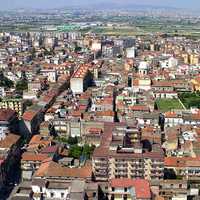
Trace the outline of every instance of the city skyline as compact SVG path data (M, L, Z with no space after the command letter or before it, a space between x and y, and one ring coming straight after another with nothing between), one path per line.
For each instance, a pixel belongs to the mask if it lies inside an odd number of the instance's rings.
M136 5L149 6L158 6L169 7L182 8L199 10L200 8L200 3L196 0L189 0L191 1L185 0L164 0L166 1L160 0L143 0L138 2L137 0L95 0L91 2L90 0L73 0L69 2L65 0L57 0L56 3L52 0L11 0L3 1L5 0L0 0L1 6L0 10L6 10L24 8L49 9L66 7L75 6L81 6L88 7L98 5L111 5L109 4L117 5L122 7L126 7L128 5L132 5L132 6Z

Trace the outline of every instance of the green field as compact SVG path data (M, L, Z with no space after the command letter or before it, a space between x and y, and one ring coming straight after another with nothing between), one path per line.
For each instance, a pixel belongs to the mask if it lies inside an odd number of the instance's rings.
M184 109L182 105L181 104L178 99L160 99L156 101L156 105L157 109L161 111L161 112L165 112L170 111L176 109Z
M117 36L133 36L137 35L141 34L139 35L145 34L142 30L138 30L140 29L133 26L122 26L120 27L96 27L91 29L90 31L97 34L102 35L106 34L104 35Z

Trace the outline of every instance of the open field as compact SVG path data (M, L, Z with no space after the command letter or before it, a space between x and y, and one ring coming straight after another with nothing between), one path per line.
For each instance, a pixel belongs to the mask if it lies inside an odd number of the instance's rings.
M160 112L165 112L170 111L176 109L184 109L182 105L181 104L178 99L160 99L156 101L156 103L158 110L162 111Z

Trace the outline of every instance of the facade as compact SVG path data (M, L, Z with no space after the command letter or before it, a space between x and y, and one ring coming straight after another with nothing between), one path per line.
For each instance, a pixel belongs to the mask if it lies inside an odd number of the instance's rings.
M57 71L53 69L44 69L39 72L45 77L47 77L47 80L52 83L58 82L57 81Z
M19 131L19 123L18 118L16 112L10 109L0 109L0 140L5 138L6 134L10 132L14 132L14 133Z
M76 94L80 94L84 92L87 88L90 84L91 86L91 79L92 79L91 75L88 70L89 70L88 66L80 65L82 66L79 66L77 70L74 73L71 79L70 80L70 87L73 93Z
M17 170L16 165L18 165L18 163L20 159L20 142L21 137L18 135L13 134L9 133L4 139L0 139L0 192L6 183L8 183L12 180L14 175L14 171Z
M105 130L105 132L109 135L104 136L102 140L106 137L109 142L110 140L109 146L107 143L106 145L101 143L100 147L96 148L93 155L92 159L93 167L93 172L96 180L100 181L104 181L109 180L115 178L130 178L132 179L137 178L141 178L149 180L158 180L163 179L164 173L164 153L159 145L155 147L152 146L152 150L153 149L157 148L158 151L154 152L149 152L143 149L140 143L134 143L134 146L130 145L130 141L123 136L123 132L121 136L116 132L109 136L110 133Z

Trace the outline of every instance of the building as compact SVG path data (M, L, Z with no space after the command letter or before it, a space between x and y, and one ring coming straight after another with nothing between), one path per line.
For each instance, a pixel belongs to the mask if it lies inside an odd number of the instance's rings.
M133 179L123 178L121 179L111 179L109 183L109 199L112 200L151 200L152 198L151 192L150 189L150 185L148 181L143 179Z
M179 197L181 196L187 199L187 195L190 193L188 189L188 182L185 180L162 180L164 181L160 181L159 188L159 195L163 197L164 197L165 200L169 200L179 196Z
M91 73L88 71L89 69L87 65L82 65L80 66L79 66L77 70L76 70L72 76L72 78L70 80L70 87L74 94L78 94L82 93L92 84L92 80Z
M104 134L102 138L102 141L106 140L108 142L102 142L100 146L95 149L92 159L93 167L93 172L96 180L101 181L106 181L115 178L140 178L150 180L158 180L163 179L164 171L164 153L159 145L152 145L152 151L145 150L140 143L135 143L131 142L128 136L122 132L120 135L117 131L112 132L112 126L109 122L110 126L104 129Z
M58 74L57 76L57 71L54 69L43 69L40 71L41 75L44 75L42 76L47 77L47 80L52 83L53 83L57 82Z
M136 54L136 50L135 47L130 47L132 48L127 48L126 51L126 57L129 58L135 58Z
M0 192L5 183L7 183L12 180L15 175L15 170L17 170L16 165L17 167L20 159L20 150L19 152L20 145L20 141L21 137L18 135L13 134L9 133L5 138L1 139L0 140Z
M7 133L11 132L15 133L19 131L19 125L18 118L16 112L10 109L0 109L0 140L5 138Z
M24 111L25 107L23 99L11 99L3 98L0 103L0 108L7 109L11 109L17 112L19 116L22 116Z

